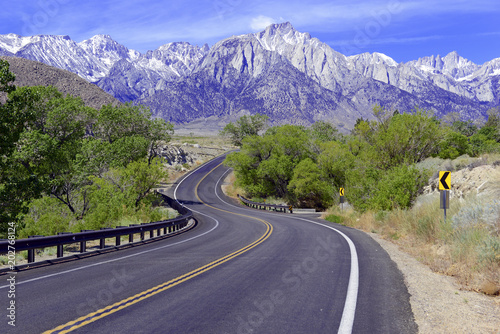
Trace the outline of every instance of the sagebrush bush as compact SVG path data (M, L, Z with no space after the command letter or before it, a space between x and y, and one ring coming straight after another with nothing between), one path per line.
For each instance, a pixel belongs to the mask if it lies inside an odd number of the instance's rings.
M478 227L486 227L493 235L500 235L500 200L497 199L484 202L474 202L461 208L459 212L452 217L452 226L456 229L464 229Z
M480 262L484 265L500 264L500 238L493 236L488 236L478 248L479 254L479 258Z

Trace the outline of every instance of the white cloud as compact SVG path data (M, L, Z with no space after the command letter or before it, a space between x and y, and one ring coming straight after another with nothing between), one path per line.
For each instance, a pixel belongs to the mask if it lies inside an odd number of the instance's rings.
M252 30L256 31L260 31L265 29L268 26L272 24L276 23L274 19L270 17L262 16L264 15L260 15L257 17L252 18L250 26Z

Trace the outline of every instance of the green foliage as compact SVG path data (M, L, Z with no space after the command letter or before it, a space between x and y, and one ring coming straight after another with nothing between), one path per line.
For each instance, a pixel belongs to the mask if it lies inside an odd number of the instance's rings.
M333 190L331 185L322 174L318 165L309 158L306 158L297 164L293 171L293 176L289 183L288 188L289 191L294 197L299 206L304 207L311 207L323 209L333 204Z
M317 140L321 142L326 142L338 140L341 136L336 128L330 123L322 121L317 121L309 128L309 132L313 140Z
M439 123L426 111L418 109L411 114L392 113L379 106L374 106L374 115L377 121L358 120L351 136L345 137L338 141L335 128L327 123L318 122L309 129L288 125L270 128L263 137L248 137L243 140L241 151L228 156L226 164L235 169L238 184L251 196L275 196L283 198L290 204L309 207L324 208L330 206L337 197L337 190L341 187L345 187L347 200L357 209L363 211L368 209L385 210L410 207L413 201L424 184L424 173L417 170L413 165L439 150L436 144L443 136Z
M373 192L373 195L369 201L371 208L379 210L392 210L397 208L404 209L410 208L417 196L419 192L426 183L425 175L414 166L408 166L403 164L392 168L386 173L383 174L377 183L377 185Z
M155 160L161 144L169 141L173 132L173 126L160 119L151 119L151 112L145 107L128 104L117 106L107 105L98 110L87 107L79 97L64 96L53 87L23 87L15 89L10 83L14 79L3 60L0 64L0 90L9 92L7 103L0 105L0 221L3 232L7 222L17 222L31 233L39 233L37 226L44 226L51 231L47 218L60 213L60 205L64 205L72 217L67 219L95 221L95 227L117 217L118 207L131 206L127 209L136 210L145 204L152 188L164 176L159 161ZM119 205L116 198L102 182L107 174L118 169L128 181L121 186L127 200ZM38 200L46 201L51 209L34 218L31 213ZM106 217L97 219L91 215Z
M454 131L450 131L445 135L444 139L440 142L439 147L439 152L438 156L443 159L454 159L460 156L470 152L471 148L469 144L468 138L464 135L460 133Z
M268 120L268 116L259 114L249 116L243 115L245 116L240 117L236 123L230 123L225 126L220 132L220 136L226 136L230 137L234 145L239 146L243 146L243 140L245 137L258 135L259 132L265 129Z
M17 88L11 83L13 83L15 79L15 75L9 71L10 66L8 62L0 59L0 92L1 92L9 93L15 90Z
M365 165L360 161L355 168L347 172L346 195L347 200L357 209L362 212L369 209L378 210L392 210L397 208L404 209L410 208L419 192L426 182L425 173L418 170L415 166L401 165L393 167L387 171L374 168L373 166Z
M485 124L484 123L484 127L489 127L496 128L498 132L500 129L500 108L493 108L489 110L488 109L487 115L488 113L488 118Z
M271 128L262 137L254 136L245 138L240 152L236 152L228 155L225 164L235 169L238 184L245 189L249 196L258 196L262 197L273 196L284 198L292 198L288 190L288 185L293 176L293 171L299 162L306 158L313 156L310 149L309 138L304 128L299 126L288 125L284 125L279 127Z
M451 127L454 131L467 137L469 137L473 135L478 131L478 127L471 121L464 121L458 120L453 122Z
M413 114L398 114L387 120L385 126L378 126L376 131L373 133L371 142L376 153L376 160L381 168L385 169L396 166L400 164L411 164L419 162L432 155L437 150L435 142L438 142L441 136L441 132L438 125L434 122L429 113L423 110L417 109Z
M495 127L491 126L484 126L476 133L469 138L470 146L470 154L473 156L477 156L484 153L496 153L500 152L500 128Z
M47 197L42 197L42 198L34 200L29 204L29 210L24 219L24 228L20 229L19 238L26 238L32 235L54 235L60 232L68 232L72 230L71 226L74 222L75 218L69 209L62 203L55 198Z
M339 188L345 186L346 182L346 172L352 169L355 161L355 157L351 152L350 148L347 144L343 144L338 142L326 142L321 147L322 151L318 157L318 164L323 174L331 181L334 188Z
M269 128L263 137L249 136L242 140L241 151L228 156L226 164L235 169L238 184L252 197L274 196L285 199L289 204L320 208L325 208L338 199L337 190L345 186L345 196L349 203L359 211L373 210L382 211L410 208L429 176L425 169L418 170L414 165L434 155L444 159L452 159L465 154L476 155L480 153L499 151L496 113L492 112L489 118L490 126L479 129L471 122L460 121L458 114L448 116L448 125L437 120L430 112L417 108L410 113L391 112L376 104L373 109L374 121L358 119L350 136L339 138L336 129L326 122L317 122L308 129L298 126L282 126Z
M334 214L330 214L325 217L325 220L332 222L332 223L341 224L343 220L341 216L338 216Z

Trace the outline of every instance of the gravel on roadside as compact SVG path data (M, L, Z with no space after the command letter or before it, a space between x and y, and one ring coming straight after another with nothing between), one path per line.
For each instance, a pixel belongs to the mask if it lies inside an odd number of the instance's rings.
M500 334L500 296L489 296L475 292L462 290L452 277L436 273L410 255L400 250L397 245L388 241L373 233L367 233L383 247L404 275L406 285L411 296L410 301L413 313L419 329L419 333L427 334L446 333L476 333L480 334L487 333Z

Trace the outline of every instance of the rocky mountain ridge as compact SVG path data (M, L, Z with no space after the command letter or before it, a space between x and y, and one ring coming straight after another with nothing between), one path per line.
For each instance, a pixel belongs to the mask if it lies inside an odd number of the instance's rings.
M347 57L307 33L296 31L290 23L272 24L262 32L230 37L210 46L197 47L184 42L169 43L144 54L126 48L105 35L99 35L78 44L66 36L42 36L22 37L12 34L0 36L0 54L37 60L56 67L67 69L96 84L121 101L135 101L149 106L155 115L177 123L185 123L214 117L214 125L242 113L261 113L269 115L273 123L291 122L298 124L309 124L317 120L329 120L341 127L350 128L358 117L371 118L371 107L377 103L387 108L409 111L417 106L433 110L439 117L451 111L459 112L463 119L477 119L485 116L486 110L500 105L500 57L482 65L477 65L453 52L445 56L431 56L401 64L381 53L368 53Z

